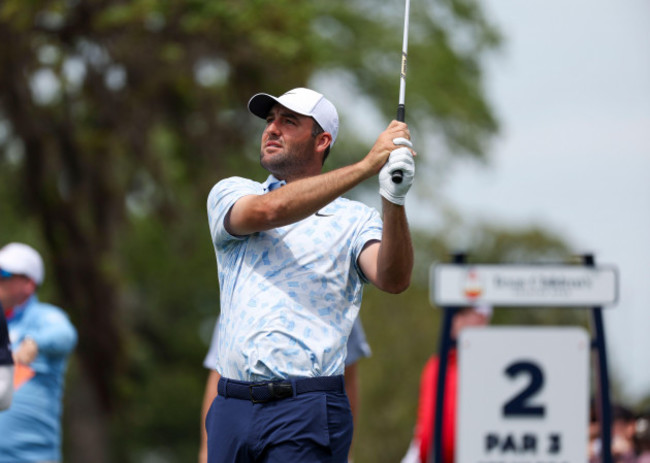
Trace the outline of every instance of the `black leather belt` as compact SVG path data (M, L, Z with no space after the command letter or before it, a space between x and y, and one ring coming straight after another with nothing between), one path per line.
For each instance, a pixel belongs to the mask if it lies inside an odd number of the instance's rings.
M249 400L254 403L262 403L279 400L310 392L345 392L343 375L337 376L329 376L278 381L264 382L244 382L229 379L221 377L218 383L218 394L226 398L233 398L245 400Z

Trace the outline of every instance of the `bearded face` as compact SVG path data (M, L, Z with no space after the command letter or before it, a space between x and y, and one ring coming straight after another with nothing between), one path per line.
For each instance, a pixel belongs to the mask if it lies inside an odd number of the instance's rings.
M277 178L286 180L303 176L308 174L319 173L321 166L321 161L316 154L316 140L312 134L313 120L309 117L300 115L279 105L275 105L267 117L267 124L262 136L260 162L262 166Z

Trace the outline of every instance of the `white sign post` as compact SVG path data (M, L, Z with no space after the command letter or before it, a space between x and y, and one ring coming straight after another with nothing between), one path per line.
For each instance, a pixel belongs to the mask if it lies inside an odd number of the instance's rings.
M469 328L461 332L459 340L459 375L458 418L456 438L456 463L584 463L586 459L588 409L590 340L584 329L573 327L487 327L483 328Z

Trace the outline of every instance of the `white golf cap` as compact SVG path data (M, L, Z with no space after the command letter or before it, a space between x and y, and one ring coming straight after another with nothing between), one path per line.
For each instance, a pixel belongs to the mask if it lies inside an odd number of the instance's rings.
M9 243L0 249L0 269L14 274L27 276L39 285L43 282L44 276L44 266L43 261L39 253L31 247L22 243Z
M339 125L339 121L337 111L334 105L320 93L310 89L304 88L296 88L288 91L279 97L277 97L264 93L258 93L251 98L248 103L248 108L251 113L261 118L265 119L273 106L277 103L299 114L312 117L325 131L331 134L333 146L337 136Z

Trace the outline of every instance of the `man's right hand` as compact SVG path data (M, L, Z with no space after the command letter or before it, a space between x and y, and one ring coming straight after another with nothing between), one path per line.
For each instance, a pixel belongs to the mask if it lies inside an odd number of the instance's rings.
M377 174L387 162L390 154L398 147L394 139L403 139L410 140L410 133L407 125L403 122L393 120L386 129L378 137L375 143L368 154L364 159L370 164L370 168L374 174Z

